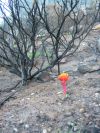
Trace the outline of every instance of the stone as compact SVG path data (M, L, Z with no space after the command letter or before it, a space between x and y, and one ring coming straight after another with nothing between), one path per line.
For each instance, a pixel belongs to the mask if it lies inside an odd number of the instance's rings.
M30 100L30 98L25 98L28 100Z
M63 104L59 102L58 105L61 106Z
M79 111L81 112L79 113L84 113L85 111L84 107L83 109L82 107Z
M80 64L78 67L78 71L83 74L84 74L90 71L89 66L88 68L87 64L82 64L84 63Z
M61 91L57 92L58 95L63 94L63 93L64 92Z
M43 129L43 133L47 133L47 129Z
M83 74L88 73L94 72L95 71L99 71L100 69L100 62L96 62L96 63L93 61L90 61L86 62L82 62L78 64L78 71Z
M29 125L27 124L25 124L25 128L28 129L29 127Z
M100 94L99 93L95 93L95 97L98 98L100 97Z
M64 116L68 117L72 115L72 113L71 112L67 112Z
M69 121L67 124L69 125L67 126L72 126L73 128L74 124L74 123Z
M60 62L60 64L62 64L66 63L66 59L64 57Z
M46 130L50 133L51 133L52 129L52 127L50 127Z
M32 96L36 93L31 93L31 97Z
M75 133L77 130L78 132L78 127L76 126L75 125L73 129Z
M16 132L18 132L18 129L15 127L13 128L14 132L18 133Z
M23 120L20 120L19 123L19 125L23 125L24 124Z

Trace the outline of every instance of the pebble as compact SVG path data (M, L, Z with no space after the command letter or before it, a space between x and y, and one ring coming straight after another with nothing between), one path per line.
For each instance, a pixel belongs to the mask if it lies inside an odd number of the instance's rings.
M49 133L50 131L51 133L52 128L50 127L47 129Z
M75 133L77 130L78 132L78 127L76 126L75 125L73 129Z
M95 93L95 97L98 98L99 98L99 93Z
M43 114L43 111L40 111L40 114Z
M27 124L25 124L25 128L28 129L29 127L29 125Z
M20 119L19 124L23 124L23 120L21 120Z
M30 100L30 98L25 98L28 100Z
M81 112L79 113L84 113L85 111L84 107L83 109L82 107L79 111Z
M93 122L91 121L90 120L89 125L92 125Z
M31 93L31 97L32 96L36 93Z
M18 132L18 129L17 128L13 128L14 131L17 132Z
M99 107L99 105L97 104L95 104L95 107Z
M26 99L21 99L21 103L22 102Z
M57 104L61 106L61 103L60 102Z
M44 127L44 124L40 125L43 127Z
M10 91L15 92L17 90L12 90Z
M70 126L74 126L74 124L75 123L71 122L66 123Z
M47 133L47 130L45 129L43 129L43 133Z
M67 117L71 116L73 114L70 112L68 112L64 115Z
M58 95L64 93L61 91L57 93Z

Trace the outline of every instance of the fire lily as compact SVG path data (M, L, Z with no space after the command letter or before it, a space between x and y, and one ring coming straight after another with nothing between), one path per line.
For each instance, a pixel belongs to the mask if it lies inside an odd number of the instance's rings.
M63 92L65 96L67 92L66 82L69 78L69 77L68 73L63 72L63 74L62 72L59 76L58 74L58 80L62 81L61 82L62 88L63 86Z

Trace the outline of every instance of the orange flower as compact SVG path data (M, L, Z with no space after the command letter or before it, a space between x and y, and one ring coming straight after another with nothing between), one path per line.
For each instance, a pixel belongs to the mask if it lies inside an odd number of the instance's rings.
M68 73L61 73L58 77L58 78L61 82L61 83L63 90L64 95L66 95L67 91L66 82L69 78L69 77Z
M70 78L69 77L68 73L61 73L58 77L59 80L62 81L66 81Z

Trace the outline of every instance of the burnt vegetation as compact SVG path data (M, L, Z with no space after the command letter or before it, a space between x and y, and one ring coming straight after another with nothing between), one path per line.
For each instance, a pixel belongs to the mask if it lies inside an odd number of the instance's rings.
M22 84L25 85L27 82L27 80L32 80L30 79L34 78L40 73L44 71L52 71L52 69L56 64L58 67L58 73L60 73L60 63L63 58L72 54L77 50L81 43L85 38L88 34L92 28L95 22L99 12L99 8L94 8L92 14L91 12L92 15L89 14L81 10L80 7L79 0L74 0L76 1L71 0L67 1L61 0L60 2L56 0L53 4L49 5L48 4L46 0L43 0L40 5L39 1L35 0L34 1L34 2L30 4L27 0L10 0L8 4L9 5L7 5L0 0L0 11L3 15L4 23L0 28L0 64L3 66L7 68L12 72L19 76L22 80ZM7 16L6 12L9 12L10 16Z

